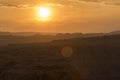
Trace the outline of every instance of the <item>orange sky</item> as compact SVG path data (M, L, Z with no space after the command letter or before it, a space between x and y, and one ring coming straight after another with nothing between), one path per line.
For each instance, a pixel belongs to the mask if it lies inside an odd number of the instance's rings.
M13 32L11 31L18 32L16 31L29 32L50 32L54 33L59 32L99 32L107 32L120 29L120 1L118 0L62 0L58 1L54 0L31 0L19 0L21 1L15 0L0 0L0 31L8 31ZM52 11L52 15L51 20L47 21L40 21L36 11L35 7L39 7L41 6L45 6L50 7Z

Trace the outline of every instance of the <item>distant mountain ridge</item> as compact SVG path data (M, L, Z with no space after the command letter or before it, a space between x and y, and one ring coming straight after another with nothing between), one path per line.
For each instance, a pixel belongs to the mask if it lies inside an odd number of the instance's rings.
M37 43L44 42L48 42L56 40L63 40L68 39L83 38L96 37L100 36L115 35L120 34L120 33L119 29L118 31L114 31L109 33L85 33L87 34L79 33L64 33L50 34L37 33L33 32L12 32L14 33L8 32L0 32L0 45L16 44L19 43Z
M116 30L118 31L113 31L108 34L114 35L119 34L120 34L120 30Z

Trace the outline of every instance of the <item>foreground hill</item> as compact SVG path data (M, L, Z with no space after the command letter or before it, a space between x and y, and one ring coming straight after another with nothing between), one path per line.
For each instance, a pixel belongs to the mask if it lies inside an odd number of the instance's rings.
M58 40L46 43L40 43L22 44L13 44L6 46L0 48L0 80L120 80L120 54L120 35L115 35L111 36L103 36L99 37L81 38L72 39Z

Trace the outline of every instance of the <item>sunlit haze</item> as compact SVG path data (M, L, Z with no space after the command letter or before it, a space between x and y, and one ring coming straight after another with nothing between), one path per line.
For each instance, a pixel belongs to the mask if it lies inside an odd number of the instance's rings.
M21 1L15 0L0 0L0 31L17 32L44 32L57 33L62 32L66 33L81 32L86 33L93 32L91 33L98 32L108 32L120 29L120 5L119 6L120 2L119 0L99 0L101 1L95 0L56 0L58 1L54 0L19 0Z

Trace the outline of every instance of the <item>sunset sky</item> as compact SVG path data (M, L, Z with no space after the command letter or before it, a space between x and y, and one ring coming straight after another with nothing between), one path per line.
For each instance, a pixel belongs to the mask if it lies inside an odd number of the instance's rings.
M81 32L85 33L94 32L108 32L120 29L120 0L0 0L0 31L21 32L50 32L54 33L65 32ZM36 9L39 7L44 7L42 6L49 8L50 12L49 20L43 21L41 20L39 15L38 14L39 11Z

